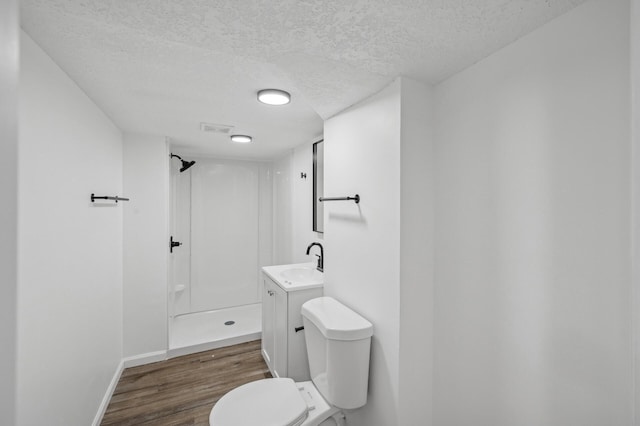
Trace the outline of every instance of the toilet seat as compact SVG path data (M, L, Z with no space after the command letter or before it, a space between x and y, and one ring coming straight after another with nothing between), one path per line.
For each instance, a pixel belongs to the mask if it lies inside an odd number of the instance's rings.
M293 380L289 378L273 378L251 382L234 389L223 396L215 405L210 414L209 421L211 426L300 426L308 416L308 406Z

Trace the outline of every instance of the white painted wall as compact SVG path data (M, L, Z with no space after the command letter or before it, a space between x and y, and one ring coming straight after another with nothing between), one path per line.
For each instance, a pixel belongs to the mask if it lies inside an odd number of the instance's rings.
M400 207L400 284L399 377L399 425L415 425L432 426L433 374L434 273L435 249L434 214L435 167L434 154L433 89L410 79L403 78L401 84Z
M323 234L314 232L312 224L313 218L313 212L312 208L313 198L313 143L322 138L316 138L311 142L305 143L294 148L292 155L292 205L293 209L292 224L293 227L292 234L293 241L292 246L292 263L317 262L316 254L319 250L315 247L309 256L306 255L306 250L309 244L313 242L323 242ZM306 178L301 177L302 173L306 174Z
M432 425L432 407L434 247L434 174L433 159L434 133L432 88L406 78L400 78L376 95L333 117L325 123L325 188L327 196L361 195L361 202L332 202L325 205L325 239L326 245L325 294L344 302L375 324L372 342L369 399L365 407L348 414L349 424L373 426L402 425Z
M122 358L122 204L104 203L93 205L89 198L91 193L106 195L122 194L122 135L109 119L26 34L21 33L19 182L18 305L17 425L86 425L91 423Z
M632 397L630 273L629 3L625 0L591 0L436 87L437 152L436 242L435 425L509 426L524 425L626 425L631 423Z
M293 263L293 228L292 224L293 206L292 191L293 193L292 156L292 152L273 162L273 256L273 261L275 265Z
M632 245L633 315L634 313L633 327L635 387L634 404L634 425L640 424L640 310L640 0L631 0L630 26L631 92L631 119L632 133L631 137L632 151Z
M400 150L401 130L401 84L398 80L380 92L325 122L325 195L334 197L359 194L362 200L359 205L352 202L333 202L325 204L325 295L334 297L372 322L374 329L371 352L368 402L366 406L348 415L349 425L386 426L398 424L400 299L400 214L401 154Z
M3 242L0 248L0 277L2 296L0 300L0 340L2 347L0 353L0 424L10 425L15 424L16 362L17 292L17 234L18 218L17 213L18 155L18 94L19 54L18 6L15 0L0 2L0 141L0 200L0 232Z
M314 232L312 226L313 168L313 156L312 151L313 143L323 138L317 137L298 146L284 156L273 162L273 197L274 203L273 207L274 264L284 264L310 262L316 262L317 248L307 257L306 248L312 241L323 242L323 234ZM305 173L307 178L301 177L301 173Z
M134 134L125 134L123 153L123 193L131 200L123 204L124 214L123 264L124 268L123 311L124 337L124 356L128 357L166 351L167 347L167 323L168 319L167 306L167 270L169 237L168 232L168 208L169 151L164 137Z
M260 176L259 181L259 241L258 254L259 267L273 265L274 254L273 249L273 243L274 237L273 226L274 220L273 216L274 206L274 168L272 162L259 162L259 169ZM261 276L259 272L257 280L261 281ZM261 282L258 282L258 288L261 289Z

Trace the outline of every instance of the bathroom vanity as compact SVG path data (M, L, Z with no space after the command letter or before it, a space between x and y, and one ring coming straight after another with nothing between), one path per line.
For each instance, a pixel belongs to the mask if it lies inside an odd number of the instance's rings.
M269 266L262 268L262 281L263 285L262 296L262 355L271 372L274 377L288 377L297 382L310 380L309 370L304 333L301 311L302 304L309 300L323 296L323 274L316 269L313 263Z

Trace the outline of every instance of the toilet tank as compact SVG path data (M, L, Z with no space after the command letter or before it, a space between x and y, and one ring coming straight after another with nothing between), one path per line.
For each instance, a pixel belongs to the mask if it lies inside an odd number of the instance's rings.
M373 333L373 325L361 316L332 298L328 297L321 297L307 301L302 306L302 313L311 378L317 389L331 405L344 409L354 409L366 404L367 396L371 337Z

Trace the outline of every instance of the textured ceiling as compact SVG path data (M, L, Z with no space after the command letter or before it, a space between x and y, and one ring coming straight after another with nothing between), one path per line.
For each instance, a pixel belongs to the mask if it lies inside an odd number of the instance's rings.
M478 61L586 0L166 0L21 0L22 27L85 91L124 131L165 135L188 151L243 158L271 158L298 144L309 141L322 133L323 120L379 90L400 74L429 83L436 83ZM228 136L200 133L199 122L233 125L235 133L252 134L256 143L244 146L228 143ZM282 88L293 93L293 103L283 107L268 107L255 101L255 91L271 87Z

